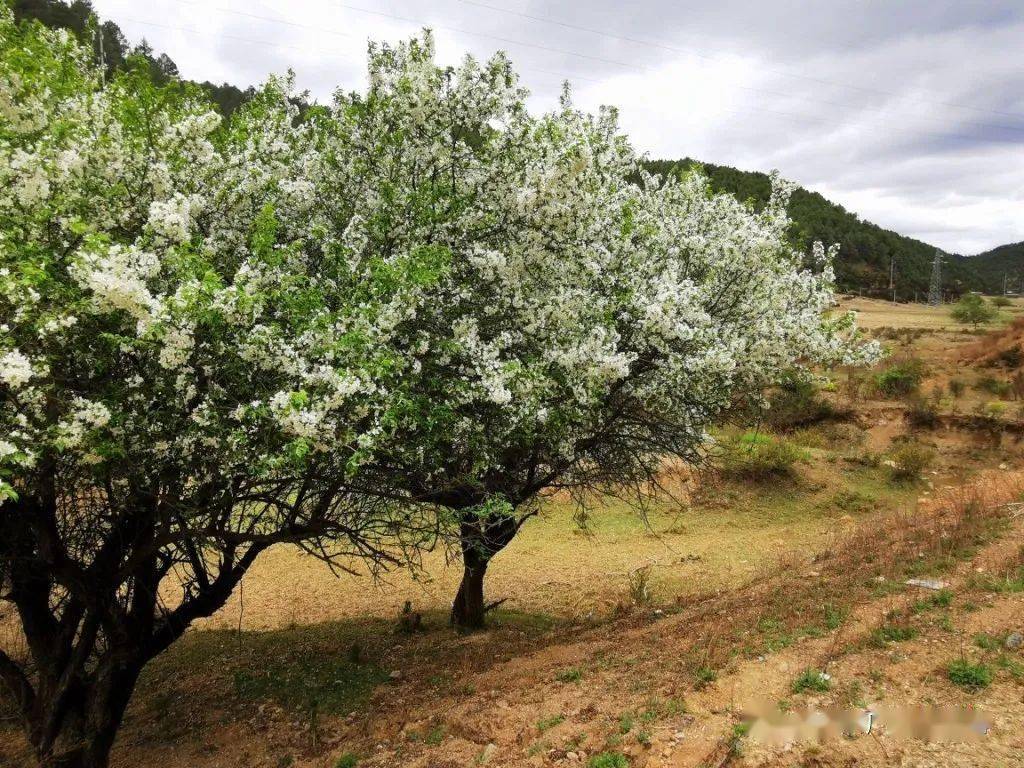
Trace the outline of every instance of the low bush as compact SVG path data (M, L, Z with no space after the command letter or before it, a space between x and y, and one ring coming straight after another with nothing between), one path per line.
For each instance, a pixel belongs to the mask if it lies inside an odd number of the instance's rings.
M1005 296L996 296L991 299L992 304L997 307L1006 307L1012 304L1012 300Z
M794 694L798 694L807 691L823 693L829 691L831 687L831 680L830 676L817 670L805 669L796 679L792 685L791 689Z
M890 452L889 464L893 478L899 480L905 480L918 479L923 471L930 467L935 458L935 452L929 447L913 442L904 442Z
M975 691L986 687L992 682L993 674L991 669L983 663L973 664L964 659L959 659L950 663L947 668L948 679L955 684L968 690Z
M905 413L905 419L910 426L922 429L933 429L939 424L938 400L933 398L929 399L918 396L911 399Z
M818 386L811 380L795 374L791 374L786 376L769 396L770 406L764 414L765 423L775 429L786 430L808 425L832 418L836 415L833 406L821 397Z
M724 476L753 480L792 476L796 463L807 460L809 456L807 452L788 441L775 436L757 432L748 432L736 438L727 441L722 444L720 468Z
M926 373L926 367L922 360L915 358L910 358L894 363L875 375L875 386L879 394L885 397L894 398L899 398L908 396L918 392Z
M949 381L948 386L951 395L955 398L959 398L965 390L965 384L960 378L954 378Z
M588 768L629 768L629 762L624 754L616 752L603 752L591 757L588 763Z
M995 377L990 375L986 375L979 378L975 384L975 388L1001 397L1011 393L1011 386L1010 382Z

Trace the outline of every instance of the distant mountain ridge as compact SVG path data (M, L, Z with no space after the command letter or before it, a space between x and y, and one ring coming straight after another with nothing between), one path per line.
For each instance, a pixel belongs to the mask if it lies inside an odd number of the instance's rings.
M929 287L936 247L870 223L817 193L799 187L792 196L789 213L794 222L793 239L798 246L807 247L816 240L841 246L835 267L840 290L876 296L892 297L889 287L890 262L894 262L896 295L901 301L924 297ZM89 19L95 12L89 0L14 0L12 7L17 19L36 19L49 26L71 29L81 40L94 43L93 36L103 37L104 63L109 72L124 67L130 54L145 59L156 82L179 78L177 66L167 54L156 54L145 41L132 47L114 21L102 22L97 30ZM1024 243L1004 245L975 256L950 255L943 261L942 282L944 291L953 295L973 290L989 293L1003 292L1004 278L1009 289L1024 293ZM697 166L702 168L716 191L732 193L739 199L761 207L770 195L769 175L684 158L680 160L649 160L644 163L649 170L664 176L685 173ZM254 95L252 87L243 90L227 83L197 83L226 116Z

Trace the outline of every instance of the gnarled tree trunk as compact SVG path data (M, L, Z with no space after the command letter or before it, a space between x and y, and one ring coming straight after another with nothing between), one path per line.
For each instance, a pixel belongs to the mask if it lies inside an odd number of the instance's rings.
M518 531L520 524L515 517L482 515L473 512L465 514L460 525L460 540L464 570L462 581L452 606L451 625L462 631L472 631L484 627L486 613L498 604L487 605L484 596L484 579L490 560L508 544Z

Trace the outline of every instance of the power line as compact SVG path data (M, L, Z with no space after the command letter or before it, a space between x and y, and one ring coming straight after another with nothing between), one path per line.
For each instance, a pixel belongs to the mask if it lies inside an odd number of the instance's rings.
M684 48L656 41L631 37L571 23L505 8L476 0L455 0L461 3L527 19L649 47L655 47L674 52L692 55L712 61L716 61L720 58L691 48ZM904 98L903 94L887 90L855 85L771 68L767 70L781 76L869 93ZM942 101L915 99L919 103L932 104L959 109L1023 119L1024 114L983 108ZM1011 126L998 126L1006 129ZM1011 128L1020 130L1024 128Z
M495 40L500 42L552 52L629 68L641 72L653 73L653 69L643 65L628 63L602 57L503 37L439 24L432 24L425 21L388 12L363 8L335 0L335 5L358 12L402 21L426 27L434 27L448 31ZM979 137L953 133L942 133L923 131L908 131L902 131L913 135L925 134L940 138L957 138L977 143ZM821 124L831 124L827 122L793 113L753 106L750 108L775 114L783 114ZM975 123L984 127L1020 131L1024 132L1024 127L1014 127ZM774 91L763 91L772 95L782 95L814 101L819 99ZM824 102L836 106L857 109L866 109L862 106L835 102ZM736 86L741 89L762 93L763 89L744 86ZM987 139L1001 143L1018 143L1012 140ZM886 127L885 132L898 131L902 129ZM871 111L885 111L867 107ZM835 125L844 125L841 123L830 123Z

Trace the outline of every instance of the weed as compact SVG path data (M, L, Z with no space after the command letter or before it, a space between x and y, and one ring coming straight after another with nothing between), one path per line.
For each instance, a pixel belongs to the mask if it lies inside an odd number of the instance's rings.
M549 717L540 719L537 723L536 726L539 732L543 733L548 730L564 722L565 718L563 714L557 714Z
M999 649L1002 645L1000 639L988 634L984 632L976 633L973 639L975 645L984 650L993 651Z
M650 747L652 743L651 733L645 729L641 729L636 734L636 738L639 743L646 748Z
M919 612L931 608L947 608L951 606L953 601L953 592L945 588L938 591L934 594L924 599L916 601L911 608L915 612Z
M825 622L826 627L830 630L834 630L839 628L845 620L847 613L846 609L829 604L825 604L823 609Z
M964 381L958 378L952 378L948 383L950 394L955 398L959 398L964 393L966 386Z
M985 688L991 683L993 675L991 669L983 663L973 664L964 659L959 659L950 663L947 668L947 674L950 681L959 686L971 691L975 691Z
M822 693L830 690L831 686L831 680L830 676L817 670L813 670L808 668L801 673L792 684L791 689L794 694L798 694L806 691L810 691Z
M986 591L996 593L1015 593L1024 592L1024 567L997 577L990 574L974 574L969 581L969 586Z
M717 679L717 674L715 670L706 666L699 666L694 672L694 677L695 681L694 685L697 690L702 690L712 683Z
M721 460L721 471L725 476L749 480L761 480L792 476L796 462L805 461L810 457L808 453L787 440L763 433L755 432L748 432L738 437L724 443Z
M624 754L617 752L603 752L591 757L588 763L588 768L629 768L629 762Z
M742 742L750 730L752 724L748 722L742 722L734 725L731 732L729 740L729 754L736 756L740 755L742 751Z
M984 391L997 396L1002 397L1010 393L1011 389L1010 382L997 378L991 375L983 375L975 382L975 388L980 391Z
M875 385L879 393L885 397L894 398L906 397L917 392L926 372L926 367L922 360L915 358L909 358L902 361L894 363L875 376Z
M917 630L910 626L894 624L886 624L875 629L871 635L871 643L877 647L882 647L891 642L904 642L915 638L918 634Z
M619 719L619 732L624 735L631 731L635 722L634 714L630 712L624 712Z
M582 671L578 668L573 667L562 671L557 674L556 678L559 682L566 683L576 683L581 681L583 677Z
M335 764L334 768L355 768L358 764L358 758L354 753L348 752L338 758Z
M442 724L437 724L424 736L423 740L426 745L432 746L436 746L442 743L445 735L445 728Z
M631 603L636 606L647 606L651 601L650 584L651 570L650 566L644 566L631 571L628 578L628 591Z

